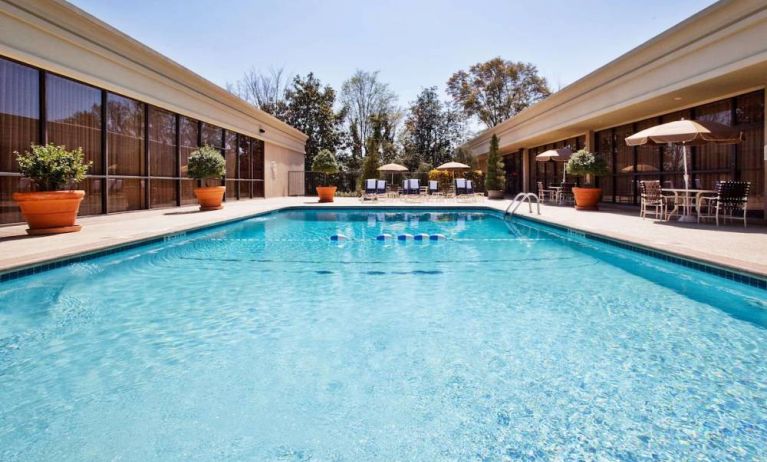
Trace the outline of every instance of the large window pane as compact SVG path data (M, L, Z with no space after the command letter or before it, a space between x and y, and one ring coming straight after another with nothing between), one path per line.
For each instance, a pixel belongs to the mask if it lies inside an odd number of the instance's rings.
M176 206L176 195L177 181L175 180L161 179L151 179L151 202L150 206L153 208Z
M253 143L257 141L245 136L241 136L240 139L239 164L239 178L248 179L253 179L252 164Z
M181 177L187 177L187 168L189 155L198 148L198 121L187 117L180 117L180 149Z
M14 172L18 170L13 151L23 152L29 149L31 144L39 142L39 72L35 69L6 60L0 58L0 171Z
M237 134L227 130L226 137L225 150L226 174L227 179L236 179L237 152L238 148L237 143Z
M257 140L253 140L252 147L252 160L253 178L264 180L264 141L255 139Z
M101 90L60 77L48 73L46 83L47 125L49 142L65 146L69 149L82 148L85 154L86 161L94 162L88 173L95 174L103 174L104 170L101 158Z
M106 113L107 119L108 147L108 174L138 176L145 175L144 130L144 104L128 98L109 93L107 97L107 108Z
M151 176L172 177L177 177L176 142L176 121L173 113L155 107L149 106L149 138L150 160L149 171Z
M110 178L108 181L109 185L108 198L108 208L110 212L119 212L123 211L145 209L145 180L141 179L136 179Z
M222 139L223 133L222 129L211 124L203 123L201 136L203 145L208 145L219 148L223 148L222 144L223 138Z

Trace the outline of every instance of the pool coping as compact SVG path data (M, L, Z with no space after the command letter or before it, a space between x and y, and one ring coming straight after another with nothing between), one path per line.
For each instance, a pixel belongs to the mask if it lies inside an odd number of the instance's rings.
M408 205L393 205L371 207L364 205L319 205L304 204L278 206L271 209L194 226L181 230L160 233L154 236L132 239L125 242L110 244L84 251L11 267L0 270L0 282L6 281L58 268L69 264L93 259L142 246L184 237L254 218L291 210L380 210L415 210L433 209L442 210L461 211L473 210L489 212L506 216L505 212L488 205L478 204L455 205L433 204L429 207ZM531 216L514 214L514 218L563 231L579 237L611 245L693 269L761 289L767 290L767 274L761 274L728 265L667 250L661 250L651 246L592 231L584 230L548 221Z

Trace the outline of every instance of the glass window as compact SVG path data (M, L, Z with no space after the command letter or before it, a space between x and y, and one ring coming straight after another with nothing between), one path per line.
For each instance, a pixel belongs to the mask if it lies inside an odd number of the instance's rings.
M151 176L168 177L176 177L178 174L177 170L176 147L176 118L173 113L151 106L149 108L149 138L150 160L149 171Z
M222 129L211 124L203 123L201 136L203 145L208 145L219 148L223 148L222 144L223 138L223 133Z
M263 180L264 178L264 143L262 140L254 139L252 145L252 161L253 177L254 179Z
M108 174L138 176L145 175L146 168L145 163L144 140L144 104L125 97L109 93L107 97L107 107L106 114L107 120L108 170Z
M241 136L240 139L239 166L239 178L245 179L249 179L253 178L251 166L252 164L253 144L257 141L245 136Z
M6 60L0 58L0 171L9 172L18 172L14 151L24 152L29 149L31 144L39 142L39 71L29 67ZM0 222L7 222L1 219Z
M104 174L101 156L101 90L96 88L48 73L46 81L46 98L47 128L49 141L56 144L65 146L69 149L82 148L85 154L86 161L94 162L88 173L95 174Z

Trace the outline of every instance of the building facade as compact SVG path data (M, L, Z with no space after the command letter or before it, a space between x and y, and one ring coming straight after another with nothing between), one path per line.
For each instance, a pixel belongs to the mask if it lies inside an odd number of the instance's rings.
M28 150L31 144L53 143L71 148L81 147L92 166L86 179L79 187L87 191L79 214L89 215L193 204L196 200L193 194L194 181L186 177L187 160L192 151L205 144L218 148L226 160L226 174L222 181L226 188L226 201L287 195L288 172L304 169L305 135L66 2L49 0L13 1L0 0L0 107L0 224L21 222L22 218L11 196L13 192L28 190L31 184L19 175L14 152Z
M537 182L548 184L562 182L563 164L554 162L536 162L535 155L549 149L569 146L573 150L585 148L603 155L609 163L610 174L597 179L603 191L603 201L624 204L639 204L638 182L642 180L661 180L664 184L682 187L682 158L677 147L628 147L624 140L629 135L658 124L681 119L711 120L742 129L746 141L736 145L692 147L691 152L691 175L695 186L711 189L717 181L732 179L752 182L748 208L756 215L763 215L767 208L765 176L767 157L765 108L767 80L767 3L757 0L724 0L711 6L504 122L478 135L466 145L481 161L485 157L492 134L498 134L506 163L508 192L535 191Z

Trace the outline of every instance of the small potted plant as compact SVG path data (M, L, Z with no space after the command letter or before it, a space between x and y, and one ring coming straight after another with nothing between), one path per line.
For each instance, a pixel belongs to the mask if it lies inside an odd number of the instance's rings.
M323 175L323 185L316 187L317 193L319 197L319 202L333 202L336 190L336 186L329 185L328 175L333 175L339 172L339 168L335 156L332 152L326 149L322 149L315 157L312 163L312 171L322 173Z
M28 225L27 233L31 235L54 234L81 231L81 226L75 224L78 211L85 194L85 190L73 190L74 186L83 180L91 164L84 162L84 155L82 149L68 150L64 147L52 144L38 145L33 144L30 151L21 154L15 152L20 173L31 180L33 185L33 192L15 192L12 198L17 202Z
M492 137L487 160L487 173L485 177L485 187L489 199L503 199L505 186L505 166L503 161L499 154L499 141L495 133Z
M188 176L197 180L200 186L194 189L194 193L197 198L201 211L218 210L223 208L222 201L226 190L225 186L208 186L209 179L215 179L220 182L220 178L225 174L225 161L220 151L213 147L205 145L191 153L188 162Z
M578 176L585 176L585 183L583 187L573 187L573 192L575 200L575 208L579 210L598 210L598 202L601 200L602 192L601 188L595 188L592 182L595 176L603 175L609 172L606 161L600 156L589 152L585 150L580 150L571 156L567 163L567 173Z

